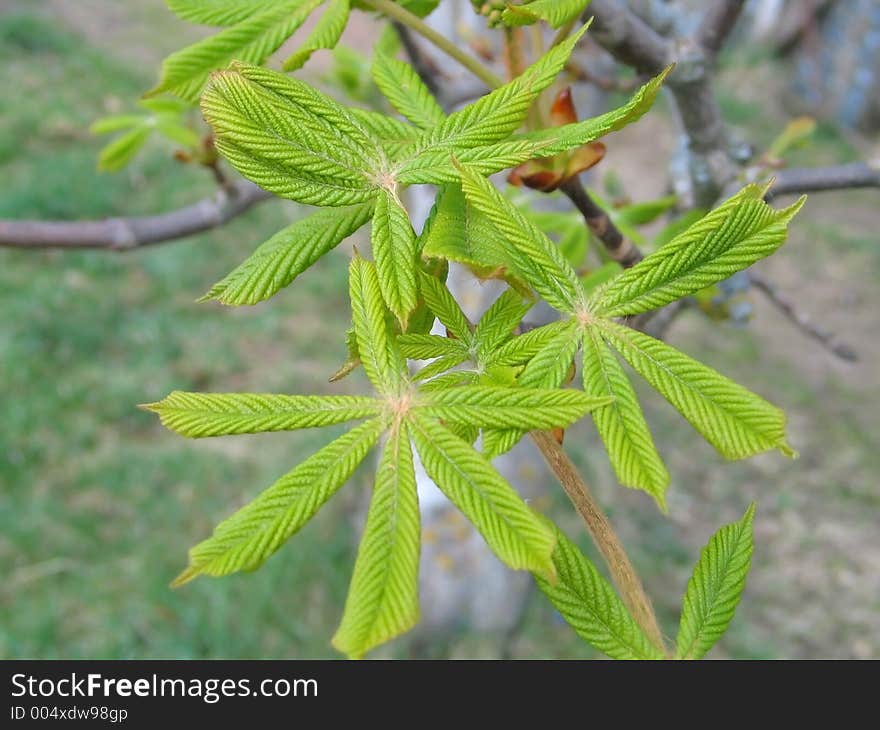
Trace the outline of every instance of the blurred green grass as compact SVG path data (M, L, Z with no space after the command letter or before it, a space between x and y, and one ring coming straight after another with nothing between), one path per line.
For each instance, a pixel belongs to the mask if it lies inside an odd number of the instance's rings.
M210 532L213 525L328 438L312 432L192 442L170 435L135 404L160 398L172 389L320 391L345 354L342 337L348 318L344 256L330 256L269 304L237 310L193 302L196 298L277 228L301 213L296 206L278 202L262 206L226 227L195 238L127 254L0 251L0 571L0 655L7 657L328 657L354 558L352 511L368 485L360 476L261 571L169 590L168 583L184 565L187 548ZM783 405L792 414L793 436L803 458L794 464L772 455L734 466L722 462L654 396L646 393L648 415L674 476L670 519L661 518L642 496L617 487L589 426L577 427L566 440L623 532L670 634L675 627L679 597L702 542L723 522L736 519L750 499L759 500L759 552L747 597L720 655L759 657L872 654L880 650L869 569L876 557L878 453L870 441L880 417L863 403L878 392L873 370L843 371L763 306L753 328L738 331L689 316L674 329L674 343ZM173 162L168 148L154 142L129 170L116 176L98 175L94 165L101 142L84 132L95 117L129 106L153 82L154 66L92 44L83 36L22 3L19 13L0 14L0 170L4 176L0 218L85 218L161 211L213 191L210 176ZM810 281L815 308L872 356L879 341L875 279L880 256L867 223L876 212L871 198L866 194L810 205L791 243L767 265L790 288ZM578 657L592 654L537 596L508 652L517 657ZM735 122L761 143L770 142L766 100L737 92L722 99ZM498 655L497 638L463 635L428 652L468 657ZM851 158L853 149L824 127L817 148L798 153L798 162ZM558 496L557 512L571 535L582 530ZM357 374L341 387L355 392L364 385ZM151 22L154 3L137 11L143 23ZM401 645L382 651L386 657L405 654ZM842 594L851 608L837 607Z

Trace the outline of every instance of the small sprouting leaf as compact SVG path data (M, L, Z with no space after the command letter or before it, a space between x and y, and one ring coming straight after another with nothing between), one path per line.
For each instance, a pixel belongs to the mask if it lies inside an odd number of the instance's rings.
M324 0L276 0L258 12L249 12L240 22L216 34L172 54L163 62L160 82L147 95L170 92L188 101L196 102L211 72L224 67L234 60L258 64L262 63L290 36L303 24L310 14Z
M173 582L179 586L200 575L220 576L243 570L252 570L258 567L288 539L313 517L318 510L353 473L379 438L384 426L380 419L373 419L355 428L319 451L281 478L250 503L217 526L212 536L190 550L190 566Z
M469 425L484 428L515 428L523 430L547 430L571 425L591 411L611 403L611 397L592 397L580 391L568 389L537 389L482 386L472 386L439 391L431 394L430 398L420 405L421 412L448 422Z
M349 273L350 297L352 307L353 323L361 362L368 377L378 392L388 395L397 393L401 384L405 363L395 341L391 336L385 316L386 311L376 271L374 265L356 255L351 262Z
M420 519L414 467L407 427L403 425L390 434L378 467L365 529L361 541L341 624L333 639L333 645L351 658L360 658L371 649L405 632L417 623L419 614L418 595L418 576L420 541Z
M616 356L603 341L601 335L595 328L590 328L584 338L583 377L584 391L595 396L607 395L615 397L610 406L598 410L593 413L594 422L601 437L618 480L625 486L644 490L656 500L661 510L665 511L665 492L670 480L669 474L658 453L635 392Z
M145 118L141 115L115 115L98 119L90 125L89 130L91 134L99 135L113 133L142 125Z
M357 117L326 95L300 81L267 69L239 64L227 70L215 73L202 97L202 112L215 133L217 149L241 174L279 196L321 206L345 206L375 200L378 188L368 177L381 166L382 152L377 141L364 130Z
M416 261L416 237L408 214L398 199L388 191L382 190L377 199L372 223L371 244L381 291L389 309L401 324L402 329L406 329L409 316L418 305L418 289Z
M373 79L379 89L397 111L420 129L430 129L439 124L445 119L445 113L413 68L407 63L378 53L373 61L372 72Z
M582 639L612 658L633 660L660 659L665 658L660 649L654 646L631 616L608 582L578 548L560 531L556 529L558 543L553 558L558 578L558 582L552 583L540 576L535 576L538 586L566 621Z
M552 241L500 193L490 181L463 165L460 170L463 191L468 202L494 225L498 235L503 235L508 244L507 251L518 269L534 289L553 307L563 312L573 312L583 295L576 274Z
M503 22L509 26L530 25L542 19L555 28L559 28L583 14L591 0L533 0L524 5L508 5L502 16Z
M129 131L115 139L102 149L99 156L98 169L107 172L114 172L123 168L137 155L148 139L151 133L150 127L144 125L135 127Z
M774 252L785 241L788 223L803 205L804 198L788 208L777 211L762 201L764 190L756 185L750 185L684 232L632 268L623 272L598 294L593 306L595 311L605 317L617 317L637 314L654 309L703 289L749 266Z
M285 61L282 68L286 71L292 71L301 68L316 50L335 48L349 20L350 7L349 0L329 0L321 19L315 26L302 46Z
M553 532L537 514L531 510L493 467L469 445L433 419L417 414L411 419L411 432L426 472L453 503L463 512L479 531L495 554L508 566L515 569L527 569L552 581L555 577L552 555L555 544Z
M161 401L143 406L148 410L157 413L165 427L183 436L194 438L250 433L293 430L331 425L378 415L381 409L381 403L369 397L349 396L313 396L235 393L227 394L174 391Z
M322 256L360 228L372 217L373 203L363 203L349 208L335 208L321 210L281 230L259 247L245 261L209 290L202 300L213 299L228 305L254 305L269 298L288 285Z
M216 26L228 26L237 24L260 12L278 4L278 0L166 0L169 9L182 19L194 23Z
M749 570L753 548L753 521L756 507L752 503L741 520L724 527L714 534L704 549L690 579L683 600L681 620L677 640L677 659L698 659L705 655L725 632L729 626L741 597Z
M671 346L635 330L604 320L599 323L604 336L618 350L634 369L671 403L726 459L746 458L765 451L778 448L782 453L793 457L795 453L785 440L785 414L778 408L709 367L685 355Z

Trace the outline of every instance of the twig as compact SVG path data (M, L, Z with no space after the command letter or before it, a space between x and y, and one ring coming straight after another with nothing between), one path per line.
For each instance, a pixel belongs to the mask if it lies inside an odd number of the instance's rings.
M420 46L417 41L413 38L409 28L395 19L392 24L400 39L406 53L418 75L426 85L434 96L438 96L440 89L435 77L440 76L440 70L434 62Z
M603 244L610 257L618 262L625 268L630 268L643 259L644 255L638 247L631 241L625 238L621 232L614 224L606 212L596 204L587 192L578 178L574 177L562 184L560 189L572 202L582 214L589 229Z
M689 298L684 298L670 303L658 309L634 316L626 323L631 327L657 339L664 339L673 323L688 309L693 306L693 301Z
M858 354L847 344L835 341L835 334L812 321L809 315L799 310L795 304L774 285L760 274L751 270L749 274L752 285L756 288L799 330L819 343L837 357L848 362L854 362L858 360Z
M697 31L697 40L710 57L716 56L733 30L745 4L745 0L715 0L714 4L707 10Z
M880 188L880 165L861 162L847 164L813 168L788 168L775 173L775 182L766 195L768 200L784 195L861 188Z
M154 216L104 219L99 221L75 221L55 222L24 220L0 220L0 246L24 248L99 249L124 251L148 245L171 241L218 227L241 215L257 204L274 196L247 180L239 180L213 196L174 211Z
M634 618L654 644L665 651L662 635L651 603L638 576L610 522L594 498L580 474L563 449L550 433L542 431L533 431L530 435L586 525L593 540L607 564L610 574L624 601Z

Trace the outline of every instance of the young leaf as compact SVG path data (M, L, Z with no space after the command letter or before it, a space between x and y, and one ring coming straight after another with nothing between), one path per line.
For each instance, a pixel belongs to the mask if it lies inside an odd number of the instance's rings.
M408 432L405 425L391 432L378 467L365 529L361 541L341 624L332 642L335 647L352 658L360 658L371 649L405 632L417 623L419 614L418 595L418 575L420 540L419 511L414 468Z
M507 251L518 269L541 296L553 307L564 312L573 312L583 296L576 274L555 245L544 233L522 215L494 186L490 181L463 165L460 169L463 190L468 203L491 222L508 243Z
M374 419L357 427L322 449L281 478L254 500L216 527L212 536L190 550L190 566L174 581L174 585L181 585L200 575L220 576L243 570L253 570L261 564L303 526L352 474L378 439L383 427L381 419Z
M543 19L556 29L581 16L589 4L591 0L534 0L525 5L508 5L502 16L504 23L509 26L515 26L528 25Z
M377 198L372 226L371 242L380 288L390 311L396 316L402 327L406 329L409 316L418 305L418 285L416 277L416 238L408 214L396 197L386 190L382 190Z
M364 130L356 117L330 98L300 81L266 69L238 64L227 70L215 73L202 98L202 112L215 133L217 148L242 174L268 190L284 197L322 206L341 206L367 202L375 198L378 187L369 178L381 165L382 152L377 142Z
M278 0L166 0L169 9L182 19L194 23L216 26L227 26L234 25L247 19L252 16L277 4Z
M459 363L468 357L467 350L460 341L436 335L412 334L405 334L398 337L398 343L404 357L417 360L425 360L447 356L460 357Z
M174 391L161 401L143 407L158 414L163 425L181 435L192 438L263 432L293 430L331 425L378 415L381 409L381 403L369 397L347 396L310 396L236 393L228 394Z
M350 296L352 307L353 323L361 362L368 377L378 392L388 395L397 393L402 383L402 375L405 365L395 342L390 335L385 317L385 308L375 267L369 262L356 255L350 265L349 274Z
M781 410L715 371L666 344L640 332L608 321L601 321L600 326L604 335L620 352L630 365L670 402L725 458L739 460L777 447L784 455L795 456L794 452L785 440L785 415Z
M390 158L394 158L403 150L414 143L418 135L418 130L411 125L401 120L374 111L352 107L346 110L349 114L367 134L378 142Z
M165 92L172 93L188 101L196 102L211 72L224 67L233 60L261 64L291 35L303 24L310 14L323 0L276 0L260 12L251 12L235 25L170 55L163 63L160 81L147 95L153 96Z
M537 354L549 346L550 342L556 340L558 335L564 330L569 330L568 339L576 339L573 325L570 320L564 320L530 330L521 335L514 337L497 347L486 360L494 366L513 366L525 364L537 356Z
M350 7L349 0L330 0L323 12L322 18L314 27L303 45L285 61L282 68L286 71L293 71L302 67L316 50L335 48L349 20Z
M715 533L703 550L689 582L683 601L681 620L677 640L677 659L700 659L726 631L732 619L744 589L753 550L753 522L755 507L753 502L740 521L723 527Z
M555 571L552 560L555 538L552 531L539 516L528 507L512 488L484 458L463 441L433 419L417 414L410 420L413 439L427 473L450 500L463 512L479 531L495 554L508 566L515 569L526 569L544 576L549 580L555 580Z
M107 172L115 172L126 166L137 154L149 138L152 129L144 125L136 127L115 139L102 149L99 156L98 169Z
M445 113L410 64L378 53L373 60L372 75L375 84L395 109L417 127L423 129L431 129L445 120Z
M605 317L629 316L654 309L703 289L749 266L774 252L785 241L788 223L803 205L804 197L788 208L777 211L763 202L763 189L755 185L749 185L726 203L704 217L692 227L630 269L623 272L597 295L593 310Z
M420 271L419 275L421 293L428 307L446 329L467 347L472 344L474 337L470 324L460 307L446 286L440 280L435 277Z
M662 659L664 654L653 645L630 615L610 584L576 546L559 529L555 528L557 537L557 546L552 559L559 579L553 584L537 574L535 578L539 587L566 621L582 639L612 658L633 660Z
M609 407L599 409L593 413L593 419L604 444L618 480L625 486L644 490L656 500L661 510L666 511L665 492L670 480L669 475L657 451L634 390L615 354L609 349L596 329L590 328L584 338L583 375L584 392L594 396L613 396L613 401Z
M484 362L493 361L496 353L501 345L512 338L515 330L534 303L525 299L521 294L512 289L507 289L495 301L483 315L480 319L474 332L474 339L478 352L479 358Z
M465 387L434 392L430 398L420 406L420 412L440 419L445 422L469 425L485 428L515 428L523 430L547 430L557 427L567 427L594 409L607 405L612 399L608 397L591 397L582 392L568 389L535 389L482 386Z
M219 282L212 287L200 301L212 299L228 305L254 305L269 298L288 285L326 253L360 228L372 217L373 203L363 203L357 206L321 210L281 230L260 246L246 260Z

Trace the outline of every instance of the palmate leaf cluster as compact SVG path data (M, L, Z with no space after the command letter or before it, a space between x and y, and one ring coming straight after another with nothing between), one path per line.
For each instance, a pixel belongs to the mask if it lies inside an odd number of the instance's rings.
M647 639L606 580L557 528L529 508L490 463L531 431L565 428L591 412L620 483L649 493L663 509L669 478L623 363L643 377L725 457L738 460L773 448L791 454L780 409L671 346L626 326L625 319L693 294L772 253L785 240L787 225L802 203L777 211L763 201L764 190L752 184L667 242L634 267L586 284L537 223L498 191L487 177L514 165L578 148L633 122L649 110L669 70L648 82L624 105L596 118L543 130L520 131L532 106L563 70L585 28L557 45L518 77L448 116L409 65L381 53L374 59L372 80L398 114L394 116L344 105L303 81L258 65L311 13L324 4L322 19L286 65L296 69L316 49L336 44L351 8L348 2L296 0L168 0L184 19L224 27L223 31L167 59L158 91L200 101L219 153L242 175L278 195L319 209L274 235L203 297L231 305L254 305L278 293L335 246L369 223L372 262L355 255L350 271L352 365L361 364L374 389L373 397L175 393L149 406L171 430L192 438L360 423L295 467L191 550L189 565L176 582L257 568L307 522L349 478L374 448L381 448L367 519L335 647L355 658L412 627L418 619L417 576L420 537L415 458L509 567L531 571L548 597L583 638L614 658L662 658L666 650ZM699 658L726 628L743 587L751 549L751 510L740 524L723 528L705 550L685 598L678 654ZM475 325L469 321L445 285L446 263L465 263L477 276L504 278L511 285ZM434 210L418 234L405 207L405 188L418 183L438 186ZM583 11L584 2L549 4L536 0L518 10L563 25ZM522 333L522 319L539 298L559 312L559 321ZM579 356L581 389L565 387ZM428 333L435 317L446 327L447 338ZM432 361L412 376L407 360Z

